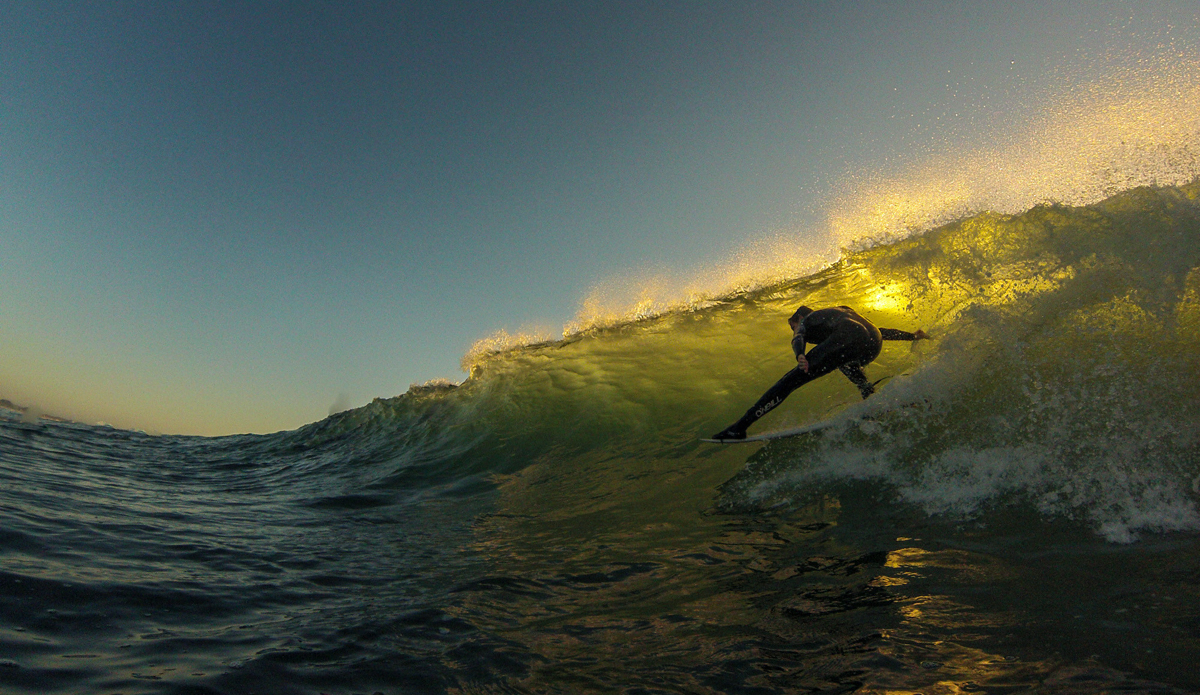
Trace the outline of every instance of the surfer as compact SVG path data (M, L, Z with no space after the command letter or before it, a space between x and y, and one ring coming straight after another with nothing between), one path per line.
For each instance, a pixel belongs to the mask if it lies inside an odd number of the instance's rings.
M920 328L914 333L896 329L878 328L847 306L832 307L815 311L806 306L802 306L787 320L793 331L792 344L798 365L776 382L737 422L711 437L716 440L744 440L749 426L781 403L793 391L805 384L838 369L858 387L864 400L875 391L863 371L863 367L871 362L880 354L883 340L913 341L929 338ZM805 354L806 343L814 343L815 347Z

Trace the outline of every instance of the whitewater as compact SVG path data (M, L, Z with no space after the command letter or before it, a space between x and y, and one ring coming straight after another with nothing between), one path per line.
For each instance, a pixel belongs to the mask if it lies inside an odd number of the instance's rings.
M754 266L734 264L707 287L678 282L615 311L592 299L562 336L485 340L464 359L470 377L460 384L432 383L285 433L207 438L150 434L0 412L0 693L728 693L1197 692L1200 648L1200 194L1196 89L1167 80L1122 106L1058 111L1052 138L1042 123L1019 145L928 164L897 179L868 181L830 217L834 255L794 249ZM787 318L799 306L849 305L880 326L930 332L932 341L887 344L867 376L886 380L868 401L838 373L806 385L756 426L761 429L826 420L827 430L763 444L720 446L698 441L732 421L793 363ZM1096 145L1074 158L1052 158L1044 143L1075 153L1085 131Z

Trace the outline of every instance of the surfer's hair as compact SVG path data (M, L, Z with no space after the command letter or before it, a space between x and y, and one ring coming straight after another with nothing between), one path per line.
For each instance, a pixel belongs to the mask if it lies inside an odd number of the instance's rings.
M807 306L801 305L789 319L789 323L798 323L814 311Z

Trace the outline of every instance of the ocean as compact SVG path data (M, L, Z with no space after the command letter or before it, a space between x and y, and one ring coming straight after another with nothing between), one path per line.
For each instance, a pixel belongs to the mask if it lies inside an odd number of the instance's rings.
M976 213L920 233L858 245L819 271L573 332L565 338L472 353L463 384L430 384L284 433L208 438L158 435L3 413L0 434L0 693L346 694L357 693L1182 693L1200 688L1200 182L1181 186L1131 187L1092 205L1039 204L1013 214ZM885 380L866 402L836 373L800 389L750 432L826 419L827 430L763 444L715 445L699 441L733 421L793 363L786 319L799 306L851 305L879 326L929 331L931 341L887 343L867 376Z

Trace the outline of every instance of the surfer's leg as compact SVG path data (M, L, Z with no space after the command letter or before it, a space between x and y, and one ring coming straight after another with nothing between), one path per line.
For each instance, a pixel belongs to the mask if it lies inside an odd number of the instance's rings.
M821 356L831 364L835 365L860 391L864 400L874 393L874 388L864 373L863 368L878 356L882 347L882 342L877 335L856 324L851 324L827 341L830 349ZM822 342L814 351L826 345Z
M819 376L810 370L806 372L797 367L791 370L766 391L762 397L749 409L739 422L744 424L743 430L780 404L789 395L798 388Z
M735 423L711 438L716 439L743 439L749 426L781 403L791 392L820 375L813 373L811 369L806 372L797 367L788 372L764 393L762 397Z
M856 363L844 364L839 368L860 391L864 400L874 393L874 386L870 382L863 371L862 367Z

